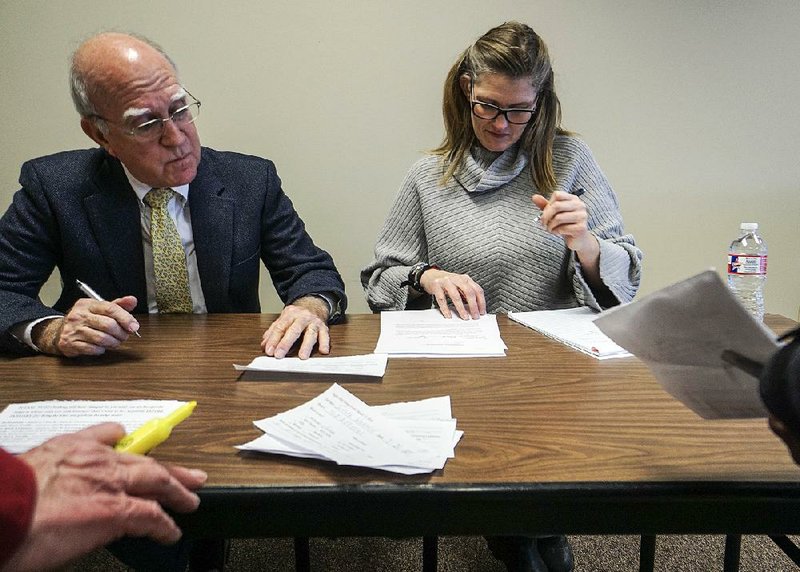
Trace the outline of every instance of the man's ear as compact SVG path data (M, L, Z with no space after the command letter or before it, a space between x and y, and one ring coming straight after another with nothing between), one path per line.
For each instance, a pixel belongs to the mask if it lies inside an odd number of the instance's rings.
M464 73L466 74L462 74L459 80L460 87L462 92L469 101L470 96L471 78L468 74Z
M80 122L83 132L91 139L106 150L110 155L115 156L111 147L111 144L108 140L105 134L98 126L96 122L86 117L82 117Z

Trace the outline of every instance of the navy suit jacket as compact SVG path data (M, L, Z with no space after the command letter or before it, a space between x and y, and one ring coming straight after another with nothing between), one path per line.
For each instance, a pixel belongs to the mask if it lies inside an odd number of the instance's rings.
M24 353L27 349L8 333L13 324L53 314L53 310L65 313L82 294L75 285L75 279L83 280L108 300L131 294L139 301L134 313L148 313L139 205L120 163L101 149L63 152L24 163L20 177L21 188L0 222L0 349ZM332 292L340 297L343 311L346 306L344 284L329 254L315 245L283 189L273 163L262 158L203 148L197 174L190 185L188 199L200 278L208 313L260 312L258 289L260 260L266 265L279 296L286 303L313 292ZM38 299L39 291L56 266L62 277L62 293L51 310Z

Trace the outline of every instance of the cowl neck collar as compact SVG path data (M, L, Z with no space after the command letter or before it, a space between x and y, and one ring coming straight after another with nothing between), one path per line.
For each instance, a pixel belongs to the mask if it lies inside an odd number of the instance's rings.
M527 156L520 148L519 141L501 153L491 152L476 144L466 156L462 167L454 177L466 191L480 193L498 188L506 184L518 176L528 163Z

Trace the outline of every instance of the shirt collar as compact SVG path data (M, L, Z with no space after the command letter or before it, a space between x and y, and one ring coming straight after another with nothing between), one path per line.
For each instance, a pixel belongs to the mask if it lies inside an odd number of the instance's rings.
M154 187L152 187L141 182L132 175L124 164L122 164L126 176L138 199L143 202L144 196ZM184 204L188 200L189 184L179 186L171 187L173 191L174 191L183 197Z

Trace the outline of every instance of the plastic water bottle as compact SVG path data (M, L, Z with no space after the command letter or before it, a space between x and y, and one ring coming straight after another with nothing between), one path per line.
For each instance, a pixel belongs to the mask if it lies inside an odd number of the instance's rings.
M748 311L759 321L763 321L764 313L764 303L763 288L766 280L767 268L767 245L758 232L758 224L742 222L740 226L739 237L734 240L729 247L727 272L728 284L734 294Z

